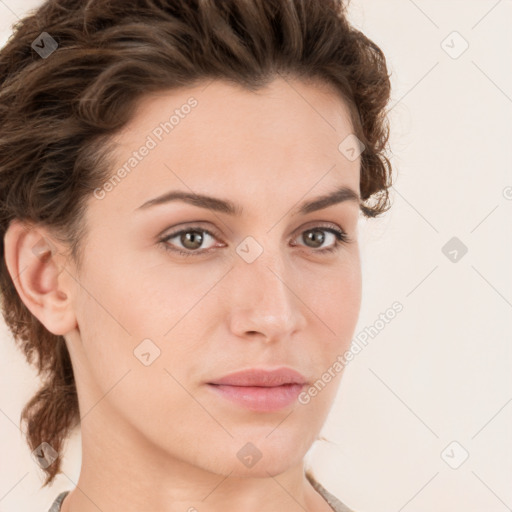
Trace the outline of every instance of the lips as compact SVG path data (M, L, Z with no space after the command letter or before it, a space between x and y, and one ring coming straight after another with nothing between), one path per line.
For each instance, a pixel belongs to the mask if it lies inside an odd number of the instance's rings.
M298 372L289 368L281 368L273 370L266 370L253 368L229 374L213 381L209 384L221 385L238 386L274 387L289 384L298 384L303 385L307 383L306 378Z
M278 411L293 404L307 382L304 376L298 372L289 368L282 368L274 370L252 369L232 373L208 383L208 388L213 391L216 396L249 410L259 412L271 412Z

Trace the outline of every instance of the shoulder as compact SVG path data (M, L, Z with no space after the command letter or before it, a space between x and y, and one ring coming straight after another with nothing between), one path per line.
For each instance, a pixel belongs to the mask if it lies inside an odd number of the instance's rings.
M62 492L58 495L48 511L49 512L59 512L61 508L62 502L67 495L70 491L66 491Z
M306 477L318 493L322 495L322 496L333 509L336 512L356 512L349 508L337 498L324 488L314 477L309 469L306 473Z

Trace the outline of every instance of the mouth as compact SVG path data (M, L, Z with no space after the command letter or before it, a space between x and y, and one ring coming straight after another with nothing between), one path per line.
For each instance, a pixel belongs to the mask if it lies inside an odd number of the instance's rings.
M289 368L282 368L275 370L266 370L254 368L230 374L208 383L208 387L219 397L246 409L259 412L271 412L283 409L293 404L307 382L304 376L298 372Z
M209 384L209 387L221 397L247 409L260 412L271 412L280 410L289 406L296 401L298 396L302 390L303 385L297 384L286 384L278 386L268 387L220 385L216 384Z

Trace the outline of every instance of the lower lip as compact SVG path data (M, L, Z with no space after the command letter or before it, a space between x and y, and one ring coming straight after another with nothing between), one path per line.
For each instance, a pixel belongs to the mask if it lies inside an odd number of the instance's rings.
M281 410L295 402L303 387L301 384L290 384L272 387L260 387L238 386L208 384L209 388L226 399L250 410L261 412L269 412Z

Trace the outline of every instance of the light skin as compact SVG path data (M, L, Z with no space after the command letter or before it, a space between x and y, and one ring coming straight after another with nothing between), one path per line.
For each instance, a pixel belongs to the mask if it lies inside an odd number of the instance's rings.
M332 510L304 476L304 456L318 436L337 393L341 372L306 405L296 402L280 411L253 412L213 394L206 383L232 372L253 367L272 369L283 366L294 368L313 384L350 345L359 314L361 299L361 268L357 235L359 202L346 200L309 213L296 213L302 204L346 186L359 194L360 158L350 162L337 147L353 130L345 103L328 87L278 79L256 93L217 81L196 87L153 94L141 100L133 120L115 137L118 144L113 169L119 168L164 119L193 96L199 103L102 199L90 197L85 220L88 230L82 269L79 273L63 247L46 227L13 222L6 235L6 262L23 302L51 333L64 336L72 359L81 414L82 464L78 485L63 502L62 512L200 511L293 512ZM243 208L239 217L178 201L137 209L145 202L172 190L203 194L229 200ZM133 353L143 339L151 339L161 354L146 367ZM264 251L250 264L235 251L250 235ZM258 448L262 458L249 469L236 455L248 441ZM183 228L204 228L202 244L177 235L163 243L159 239ZM342 229L352 241L339 243L335 252L321 254L319 250L336 245L336 237L325 228ZM206 253L185 257L164 247L173 248ZM55 249L50 258L41 256L47 247ZM318 240L306 235L313 228Z

